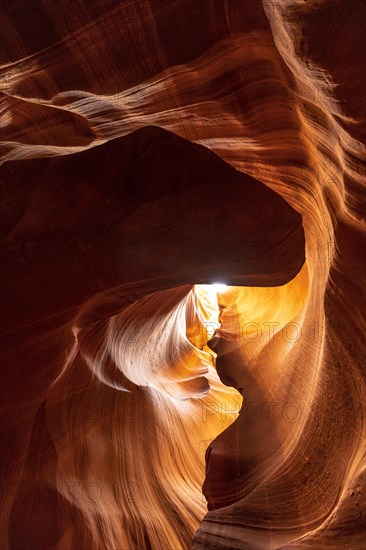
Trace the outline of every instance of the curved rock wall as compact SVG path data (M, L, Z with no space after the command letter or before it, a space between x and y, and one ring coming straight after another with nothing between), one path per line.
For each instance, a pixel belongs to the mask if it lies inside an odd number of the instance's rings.
M353 54L363 13L361 1L350 11L343 2L213 2L145 0L141 2L36 2L22 0L3 6L1 88L3 98L2 187L2 376L1 548L21 549L155 549L206 548L220 549L361 548L364 513L364 325L362 283L365 245L361 195L364 182L361 68ZM221 281L231 286L217 296L206 284ZM341 44L329 43L336 34Z

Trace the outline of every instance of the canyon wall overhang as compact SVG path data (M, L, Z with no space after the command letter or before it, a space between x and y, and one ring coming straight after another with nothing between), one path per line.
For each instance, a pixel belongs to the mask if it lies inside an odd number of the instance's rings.
M1 224L1 310L4 321L1 333L1 548L105 549L200 549L361 548L364 515L365 327L363 290L365 239L362 195L365 183L363 64L361 60L363 3L329 2L246 2L147 1L41 2L18 0L3 6L1 81L2 109ZM207 283L227 283L227 291L216 293Z

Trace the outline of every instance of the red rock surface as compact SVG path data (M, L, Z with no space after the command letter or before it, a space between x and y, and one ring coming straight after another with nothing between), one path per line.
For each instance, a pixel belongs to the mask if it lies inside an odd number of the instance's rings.
M363 2L302 2L161 0L70 2L17 0L2 6L1 113L2 134L1 197L1 468L1 549L127 550L331 548L362 549L365 513L364 480L365 381L364 362L364 230L362 194L364 183L364 59L362 55ZM216 295L212 282L225 282L229 287Z

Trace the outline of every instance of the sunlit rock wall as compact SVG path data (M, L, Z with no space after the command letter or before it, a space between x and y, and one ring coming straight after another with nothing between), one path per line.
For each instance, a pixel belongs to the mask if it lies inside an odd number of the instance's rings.
M209 2L150 2L13 2L3 7L1 87L2 99L2 316L1 548L108 549L255 548L361 548L364 513L364 436L365 420L363 278L364 229L361 203L364 159L360 65L354 61L364 9L359 1L349 11L343 2ZM218 296L208 282L226 282L230 287Z

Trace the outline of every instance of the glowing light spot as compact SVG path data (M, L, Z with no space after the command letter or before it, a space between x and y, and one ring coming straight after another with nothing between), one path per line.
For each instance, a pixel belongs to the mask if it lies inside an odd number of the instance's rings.
M222 283L214 283L210 286L216 291L214 292L220 293L224 292L228 290L228 286L226 284Z

